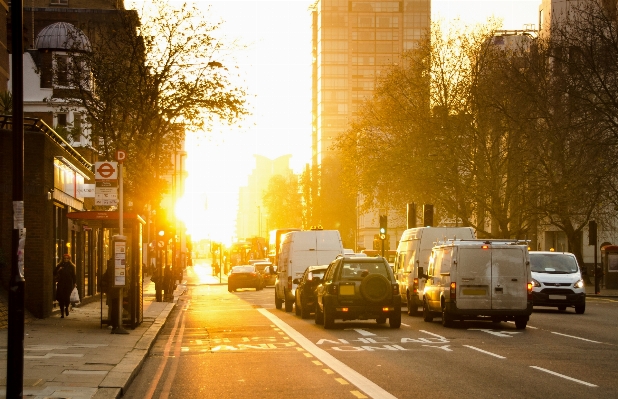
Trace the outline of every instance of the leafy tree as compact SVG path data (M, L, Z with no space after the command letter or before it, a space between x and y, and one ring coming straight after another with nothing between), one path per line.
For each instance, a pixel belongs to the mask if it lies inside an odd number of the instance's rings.
M268 211L268 221L267 225L273 228L302 227L302 202L299 190L298 176L291 174L286 176L280 175L273 175L269 182L267 190L265 191L262 199L264 205Z
M125 183L127 196L140 210L148 201L158 205L160 196L166 189L166 182L160 178L169 170L173 152L178 151L186 133L207 130L216 119L230 124L245 113L245 92L231 83L232 70L222 63L223 52L230 50L213 35L220 24L210 24L197 8L184 5L177 10L162 0L156 0L152 12L140 22L132 12L122 13L107 26L98 26L92 36L92 52L74 52L69 63L69 80L74 90L58 99L60 105L83 107L91 128L90 140L104 159L112 159L115 149L127 150Z

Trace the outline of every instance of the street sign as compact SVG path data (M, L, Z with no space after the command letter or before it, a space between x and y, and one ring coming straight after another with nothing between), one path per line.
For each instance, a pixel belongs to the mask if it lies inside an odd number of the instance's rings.
M158 241L157 245L158 245L159 248L163 248L165 245L164 241Z
M123 150L116 150L116 159L118 162L118 163L122 164L126 158L126 152Z
M103 162L95 162L95 180L117 180L118 176L117 162L110 162L107 161Z

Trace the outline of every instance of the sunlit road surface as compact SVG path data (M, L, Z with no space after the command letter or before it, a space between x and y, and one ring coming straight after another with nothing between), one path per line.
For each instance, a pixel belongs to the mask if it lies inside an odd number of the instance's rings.
M222 283L227 283L227 278L224 273L214 275L214 270L210 259L200 259L194 259L194 266L186 268L185 275L188 284L193 285L215 284Z
M441 326L439 316L430 324L418 317L402 316L402 328L394 330L371 321L338 321L334 330L325 330L311 319L304 320L294 314L275 309L273 287L257 292L251 288L229 294L225 285L189 285L188 290L170 316L141 371L124 397L133 398L277 398L281 397L322 398L414 398L418 397L445 398L473 397L478 398L615 398L618 386L618 302L611 300L589 299L585 315L576 315L572 309L562 312L549 308L534 311L526 331L516 330L513 323L469 322L455 323L455 327L447 329ZM200 274L187 271L188 284L198 284Z

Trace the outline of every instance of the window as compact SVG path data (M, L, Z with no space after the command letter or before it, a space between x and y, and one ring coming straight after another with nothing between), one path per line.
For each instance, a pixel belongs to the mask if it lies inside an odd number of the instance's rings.
M74 142L79 142L81 138L82 132L82 115L78 113L74 113L74 117L72 133L72 137Z
M60 114L60 113L56 115L57 119L57 123L56 126L60 126L65 127L67 126L67 115L65 114Z
M68 86L68 57L65 55L56 55L56 71L57 85L62 86Z

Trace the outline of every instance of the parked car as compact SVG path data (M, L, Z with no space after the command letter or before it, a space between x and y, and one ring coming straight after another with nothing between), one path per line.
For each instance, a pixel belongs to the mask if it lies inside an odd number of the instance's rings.
M264 289L264 282L261 273L259 273L254 265L241 265L232 267L232 268L228 276L228 291L233 292L240 288L254 288L258 291Z
M275 268L270 261L264 260L259 262L254 263L254 265L261 274L263 278L265 286L274 286L277 277L273 268Z
M306 269L302 277L294 279L293 283L297 285L295 296L296 297L295 306L296 315L300 315L304 319L309 318L311 313L315 313L315 307L316 291L317 285L321 282L328 265L322 265L320 266L311 266Z
M426 279L423 294L423 320L430 323L435 315L441 315L443 327L450 327L454 320L462 320L485 318L494 322L513 320L517 329L525 329L532 310L532 287L528 247L516 241L490 240L454 240L434 246L426 275L419 265L419 276Z
M543 306L556 307L560 310L566 310L567 307L574 307L577 314L583 314L585 311L585 303L586 295L583 281L576 257L573 253L541 252L530 252L530 258L533 288L533 306Z
M390 328L399 328L401 324L401 296L399 292L399 286L386 259L381 257L345 257L340 255L328 266L322 282L318 285L316 294L317 298L316 303L315 320L316 324L323 324L325 329L333 328L336 319L347 320L359 319L364 320L374 319L380 324L385 323L388 317Z

